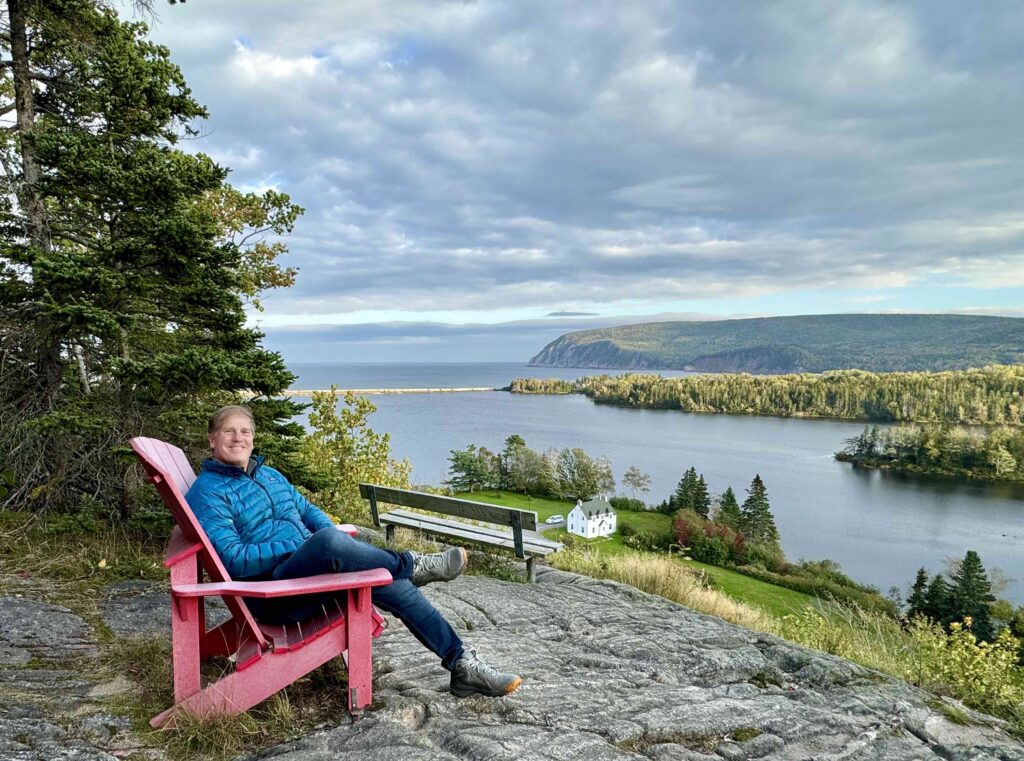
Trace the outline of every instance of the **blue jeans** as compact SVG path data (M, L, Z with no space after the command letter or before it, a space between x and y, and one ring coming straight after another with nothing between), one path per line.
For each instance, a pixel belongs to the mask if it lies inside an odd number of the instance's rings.
M319 530L303 543L293 554L274 569L272 578L276 580L302 577L326 573L362 571L382 567L392 573L392 584L372 588L371 595L373 604L399 618L421 643L440 657L445 668L451 670L464 651L462 641L448 622L410 581L413 565L412 553L382 549L355 539L333 527ZM264 600L248 599L253 613L258 619L275 624L299 621L314 615L324 603L339 598L344 604L344 592L339 595L310 595Z

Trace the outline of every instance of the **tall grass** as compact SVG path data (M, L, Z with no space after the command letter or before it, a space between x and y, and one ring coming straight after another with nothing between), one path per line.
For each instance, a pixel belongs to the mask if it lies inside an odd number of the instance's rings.
M773 620L773 633L795 642L831 653L896 677L939 694L953 696L968 706L1008 721L1013 732L1019 736L1024 735L1024 671L1017 662L1021 643L1004 629L993 643L979 642L963 623L953 623L948 633L939 625L920 618L904 623L876 612L829 603L818 609L807 608L800 613Z
M0 572L97 584L129 578L166 579L166 572L162 565L163 547L169 532L169 520L155 528L144 524L145 519L130 524L105 521L86 511L73 515L51 514L38 515L20 512L0 511Z
M672 557L633 552L611 556L602 556L585 548L565 550L548 557L549 563L557 568L599 578L615 580L649 593L657 595L699 611L746 627L767 631L771 625L771 618L759 609L736 600L712 588L708 579L702 572L688 567Z

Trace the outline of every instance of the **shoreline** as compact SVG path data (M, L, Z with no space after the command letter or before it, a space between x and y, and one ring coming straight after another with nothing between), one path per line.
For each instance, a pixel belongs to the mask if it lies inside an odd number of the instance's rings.
M434 388L381 388L359 389L289 389L282 392L284 397L309 397L316 393L333 393L336 397L351 393L357 395L423 394L430 393L455 393L503 391L507 389L490 387L438 387Z

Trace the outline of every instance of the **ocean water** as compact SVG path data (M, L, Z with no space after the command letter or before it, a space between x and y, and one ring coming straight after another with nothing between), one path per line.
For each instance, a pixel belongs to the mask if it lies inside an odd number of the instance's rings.
M298 376L291 387L295 389L312 390L328 389L332 384L340 388L375 389L480 387L501 388L508 386L515 378L532 377L572 380L587 375L622 375L629 371L564 368L548 368L530 367L524 363L380 363L346 364L291 363L288 368ZM665 377L677 377L697 374L683 371L658 371Z

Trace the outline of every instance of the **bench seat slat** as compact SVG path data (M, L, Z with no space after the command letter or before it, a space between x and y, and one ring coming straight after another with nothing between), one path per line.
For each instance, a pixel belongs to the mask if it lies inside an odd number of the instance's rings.
M451 536L468 541L515 550L514 538L507 532L490 528L463 523L446 519L398 510L380 514L381 523L416 529ZM524 535L523 543L525 553L529 555L544 556L560 549L561 545L550 540Z
M519 513L522 527L527 530L537 530L537 512L502 507L474 501L375 485L372 485L372 491L378 503L385 503L410 507L483 521L500 525L511 526L511 513ZM370 499L371 485L360 484L360 494L365 499Z

